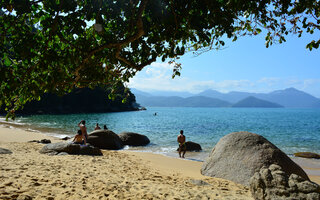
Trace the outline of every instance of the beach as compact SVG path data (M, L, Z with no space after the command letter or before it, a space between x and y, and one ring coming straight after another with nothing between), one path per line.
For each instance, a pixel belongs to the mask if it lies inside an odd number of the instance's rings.
M128 151L115 151L103 150L103 156L63 155L65 156L51 156L39 153L39 150L45 145L28 141L34 140L49 139L53 142L61 142L59 138L50 137L39 132L33 132L7 126L3 124L0 127L0 147L11 150L13 154L0 154L0 199L253 199L248 187L226 180L217 178L207 177L200 174L202 162L185 159L179 159L151 153ZM307 172L311 172L310 177L312 181L320 183L318 174L319 170L317 166L305 164L304 168Z

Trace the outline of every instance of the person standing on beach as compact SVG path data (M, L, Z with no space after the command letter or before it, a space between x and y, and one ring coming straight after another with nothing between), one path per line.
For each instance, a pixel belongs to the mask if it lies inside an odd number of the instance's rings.
M186 138L184 134L183 136L183 130L180 130L180 135L178 135L177 140L179 144L179 150L178 148L179 154L180 159L181 157L184 158L184 156L186 152L186 146L185 142ZM182 157L181 154L181 152L182 153Z
M88 136L87 131L87 129L85 125L85 120L81 120L78 125L81 131L82 135L84 139L84 143L86 146Z

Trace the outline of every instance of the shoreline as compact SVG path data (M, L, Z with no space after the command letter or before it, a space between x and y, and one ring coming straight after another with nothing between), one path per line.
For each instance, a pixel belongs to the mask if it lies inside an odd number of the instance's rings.
M193 159L192 157L188 158L188 153L192 154L194 152L187 152L187 159L182 159L177 156L176 157L171 154L160 154L152 152L145 152L137 150L124 149L117 152L135 156L142 158L144 160L146 160L153 165L159 167L159 169L165 169L175 171L180 168L185 168L187 162L191 167L185 170L188 174L192 174L192 176L203 177L200 173L201 166L203 162L202 160ZM35 130L22 129L21 127L24 127L24 125L16 124L8 122L8 123L1 121L0 124L0 145L3 143L19 142L20 143L26 142L34 140L49 139L53 142L61 142L61 138L48 135L39 131ZM319 184L320 184L320 161L315 159L311 159L289 156L292 160L298 164L307 174L311 180ZM175 169L173 169L167 166L163 166L160 162L164 159L166 159L168 163L174 163ZM198 172L194 172L193 170L198 170Z
M54 142L62 141L58 138L51 137L40 132L30 132L16 128L11 128L2 124L0 127L0 147L10 149L14 154L0 155L0 168L3 173L0 177L0 199L15 199L20 196L28 198L41 199L52 197L51 199L97 199L101 198L114 199L171 199L175 198L184 199L253 199L248 187L223 179L204 176L200 172L202 162L190 159L182 159L149 152L139 152L131 150L122 150L118 151L110 150L102 150L103 156L94 157L90 156L68 155L64 156L49 156L44 154L40 154L39 151L44 144L32 143L27 142L33 140L50 139ZM315 169L317 163L313 163L307 162L303 159L299 159L300 165L308 174L309 178L320 185L320 176L311 173L315 172L320 172L320 167Z

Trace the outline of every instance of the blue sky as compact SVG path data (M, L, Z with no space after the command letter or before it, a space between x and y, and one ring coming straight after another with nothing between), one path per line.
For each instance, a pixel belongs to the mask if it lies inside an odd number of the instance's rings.
M264 35L251 37L249 36L240 38L234 42L226 40L226 45L224 49L218 51L214 50L207 52L196 57L189 53L181 57L180 61L182 64L181 76L171 80L172 70L172 66L165 62L158 61L146 67L133 78L130 80L129 87L148 92L156 90L165 91L185 91L193 93L197 93L207 89L211 89L223 92L237 91L252 92L261 92L265 93L292 87L306 92L316 97L320 98L320 49L315 49L311 51L305 48L306 44L313 39L319 39L319 34L309 35L304 35L301 39L294 35L287 36L287 42L273 45L268 48L265 47Z

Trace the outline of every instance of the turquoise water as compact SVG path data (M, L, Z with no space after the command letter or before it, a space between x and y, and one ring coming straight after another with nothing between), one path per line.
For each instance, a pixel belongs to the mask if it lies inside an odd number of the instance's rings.
M203 159L212 149L219 139L228 133L240 131L248 131L262 135L277 146L287 154L292 154L299 151L309 151L320 153L320 109L297 109L279 108L275 109L267 108L167 108L151 107L144 111L112 113L59 115L38 115L26 117L19 117L15 122L51 135L57 135L61 137L66 135L73 136L78 128L77 125L80 120L86 120L88 132L93 131L95 124L99 123L101 127L105 124L116 133L120 133L124 131L136 132L148 136L152 143L146 147L133 149L141 151L150 151L156 153L161 153L171 155L176 155L176 151L177 145L176 138L180 130L183 129L188 141L192 141L200 144L204 151L200 153L188 154L197 159ZM157 113L156 117L153 113Z

